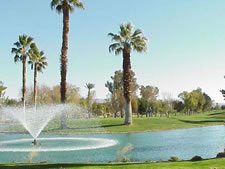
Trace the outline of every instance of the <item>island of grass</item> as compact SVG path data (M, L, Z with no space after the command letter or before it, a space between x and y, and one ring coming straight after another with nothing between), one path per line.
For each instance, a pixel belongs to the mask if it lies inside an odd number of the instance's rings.
M208 126L213 125L224 125L225 111L219 111L215 112L207 112L193 115L189 116L185 115L178 115L176 116L172 115L169 117L151 117L151 118L143 116L144 117L139 117L133 116L133 125L131 126L124 125L124 119L120 118L102 118L80 119L73 119L71 118L67 120L67 129L60 129L60 121L57 119L52 120L45 128L42 132L43 135L44 133L51 134L49 133L58 134L70 134L83 133L81 134L90 133L126 133L139 132L154 131L167 130L178 129L191 128ZM3 132L26 132L24 128L20 127L13 127L4 130Z

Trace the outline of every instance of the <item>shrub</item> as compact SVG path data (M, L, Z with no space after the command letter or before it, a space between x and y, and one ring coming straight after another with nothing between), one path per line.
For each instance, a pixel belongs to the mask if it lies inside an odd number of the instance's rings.
M173 156L167 161L174 162L179 161L179 158L175 156Z
M204 159L200 156L195 156L190 160L193 161L200 161Z
M131 160L127 157L123 157L122 162L131 162Z
M225 156L225 152L221 152L217 154L216 158L224 158Z
M145 163L150 163L154 161L151 160L146 160Z

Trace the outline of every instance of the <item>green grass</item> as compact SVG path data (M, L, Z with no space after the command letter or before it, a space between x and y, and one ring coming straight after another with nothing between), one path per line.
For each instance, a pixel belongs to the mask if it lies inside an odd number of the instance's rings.
M163 130L178 129L185 128L200 127L212 125L223 125L225 118L225 111L221 111L219 112L211 112L198 114L190 116L186 116L182 115L169 117L170 118L164 117L154 117L150 118L142 117L138 118L134 116L133 119L133 125L129 126L123 125L124 120L120 118L108 118L88 119L78 120L72 119L74 120L68 120L67 124L69 129L59 130L59 121L52 121L46 128L44 132L63 133L68 133L91 132L100 132L113 133L130 132L153 131Z
M218 112L213 112L203 113L189 116L181 115L168 117L156 117L148 118L144 117L137 118L135 115L133 118L133 125L129 126L123 125L124 120L120 118L108 118L86 119L71 119L67 121L68 128L63 130L59 129L59 120L52 120L47 126L42 133L54 133L58 134L77 133L86 133L84 132L91 133L114 133L131 132L154 131L162 130L179 129L184 128L201 127L211 125L223 125L225 118L225 111L220 111ZM11 128L6 131L10 132L26 132L22 127L17 127L15 128Z
M195 162L188 161L180 162L161 162L141 163L79 163L71 164L73 163L59 164L42 164L38 163L30 164L0 164L0 169L61 169L91 169L111 169L115 168L126 169L174 169L214 169L214 168L219 169L225 169L225 158L221 159L214 159Z

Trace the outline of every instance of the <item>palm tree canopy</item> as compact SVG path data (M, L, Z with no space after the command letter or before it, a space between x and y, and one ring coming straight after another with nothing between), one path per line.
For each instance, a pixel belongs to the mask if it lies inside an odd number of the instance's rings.
M120 54L123 50L125 50L129 53L132 51L130 50L134 50L138 52L146 52L147 50L147 39L145 38L143 33L142 30L138 29L136 29L133 33L133 27L131 23L126 23L128 24L121 24L119 34L117 34L109 33L108 36L110 36L112 41L115 42L109 46L109 52L115 52L116 55Z
M85 9L83 3L80 2L80 0L52 0L50 5L52 10L55 9L57 9L55 10L59 13L62 13L64 8L65 9L66 9L70 11L71 12L73 12L75 8L76 7L81 9Z
M12 48L11 53L15 54L14 61L15 62L22 61L24 56L26 57L27 55L27 50L32 42L33 40L33 38L26 35L21 35L20 37L19 35L19 40L13 44L17 47Z
M37 44L33 43L30 45L30 49L31 48L28 53L30 61L29 59L28 64L31 64L31 69L33 69L36 64L37 68L38 73L39 72L43 72L43 68L44 70L48 64L46 61L47 58L44 56L44 52L43 51L39 51L39 50L36 45Z
M89 90L93 89L95 86L95 84L89 83L87 83L85 87Z

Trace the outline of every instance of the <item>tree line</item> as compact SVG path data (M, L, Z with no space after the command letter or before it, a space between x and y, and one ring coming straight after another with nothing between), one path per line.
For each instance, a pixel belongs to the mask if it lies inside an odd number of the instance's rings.
M153 116L164 116L168 117L172 115L182 114L189 115L209 111L214 108L219 109L218 105L214 106L211 98L200 88L195 89L190 92L184 91L178 95L177 99L173 98L170 93L162 93L159 99L159 88L154 86L148 85L139 85L135 76L135 72L131 71L131 89L131 105L133 113L132 115L136 115L138 117L147 116L150 107L151 107ZM110 80L106 81L105 86L108 90L109 94L107 98L103 101L99 102L95 100L95 93L94 89L95 85L92 83L88 83L84 86L87 90L87 94L85 98L80 95L80 89L74 85L70 84L67 84L67 103L71 103L79 105L87 109L89 114L89 119L93 113L95 116L108 117L119 117L124 118L125 114L124 105L125 107L125 101L123 95L123 73L121 70L117 70L110 78ZM60 104L60 85L49 87L44 85L37 87L37 94L36 100L37 104ZM33 87L28 87L26 96L27 104L32 105L34 92ZM20 103L14 100L5 98L5 105L15 105ZM0 92L2 96L6 87L1 83L0 89L5 89Z

